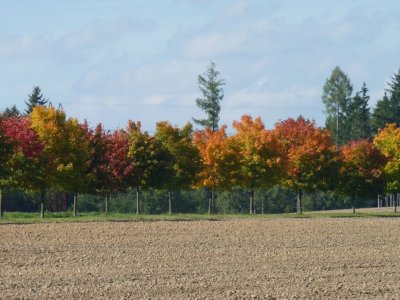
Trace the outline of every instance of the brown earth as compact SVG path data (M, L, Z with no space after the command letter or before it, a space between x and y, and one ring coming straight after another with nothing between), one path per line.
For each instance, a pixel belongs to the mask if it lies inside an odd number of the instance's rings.
M29 299L181 299L305 299L334 299L338 298L379 299L400 299L400 219L277 219L175 222L83 223L19 225L0 225L0 299L24 298Z

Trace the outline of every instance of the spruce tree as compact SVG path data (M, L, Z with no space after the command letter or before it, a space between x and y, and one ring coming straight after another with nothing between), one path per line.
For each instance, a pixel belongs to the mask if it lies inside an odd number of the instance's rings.
M370 120L370 110L368 106L368 102L370 98L367 93L368 93L368 89L364 81L362 88L351 100L349 107L348 114L348 118L350 126L350 140L357 140L366 139L371 137Z
M39 86L35 86L32 91L33 92L29 95L28 101L25 101L27 107L25 111L26 115L30 114L35 106L43 106L47 104L48 100L49 99L45 99L43 95Z
M18 117L20 116L20 112L19 111L15 105L8 107L1 113L1 116L6 118L9 117Z
M392 123L394 120L394 116L392 115L390 101L386 91L385 91L384 95L382 99L378 100L372 114L371 119L371 129L373 133L373 134L377 134L379 129L380 128L384 128L386 123Z
M196 105L206 113L207 117L206 119L198 119L192 118L195 123L204 127L209 127L214 131L218 129L219 115L221 109L220 104L224 96L222 86L226 84L224 79L218 79L219 73L216 69L216 66L214 62L211 62L206 71L203 75L198 75L198 80L199 88L203 94L203 98L196 98Z
M374 133L377 133L379 128L384 128L386 124L390 123L394 123L398 126L400 126L400 68L399 71L392 77L392 81L388 83L388 89L386 89L385 93L382 99L377 102L376 106L372 115L371 126Z
M327 79L323 89L322 99L325 106L326 122L326 128L332 132L332 136L337 146L344 144L350 139L350 132L351 128L349 120L349 109L353 87L347 75L337 66L332 72L330 77Z

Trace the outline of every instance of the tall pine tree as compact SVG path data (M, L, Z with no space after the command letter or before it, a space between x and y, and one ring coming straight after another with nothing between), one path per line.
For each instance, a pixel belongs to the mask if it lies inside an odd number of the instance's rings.
M378 133L379 128L383 129L387 123L393 123L394 119L392 115L390 101L386 91L385 91L384 95L382 99L378 100L371 116L371 129L374 135Z
M400 68L397 73L392 77L392 81L388 83L388 88L385 92L385 94L382 99L377 102L376 106L372 115L371 126L374 133L377 133L379 128L384 128L386 124L390 123L394 123L398 126L400 126Z
M1 113L1 116L6 118L7 117L18 117L20 116L20 112L17 108L16 105L12 105L14 106L8 107Z
M39 86L35 86L32 91L33 92L29 95L28 101L25 101L27 107L25 111L26 115L30 114L35 106L43 106L47 104L48 100L44 98L44 97Z
M368 93L368 89L365 82L364 82L362 87L360 91L356 93L356 94L351 100L348 111L348 117L350 128L350 140L359 140L366 139L371 137L370 120L370 110L368 106L368 102L370 98L367 93Z
M350 124L348 118L352 92L353 88L348 76L337 66L332 72L330 77L327 79L323 89L322 99L325 106L326 122L326 128L332 132L332 136L337 146L344 144L350 137Z
M198 78L199 87L203 95L203 98L196 98L196 105L206 113L207 117L206 119L197 119L193 118L194 122L199 125L210 128L214 131L218 130L219 115L221 107L220 104L224 96L222 86L226 84L224 79L218 79L219 73L216 69L216 66L214 62L211 62L206 71L203 75L199 75Z

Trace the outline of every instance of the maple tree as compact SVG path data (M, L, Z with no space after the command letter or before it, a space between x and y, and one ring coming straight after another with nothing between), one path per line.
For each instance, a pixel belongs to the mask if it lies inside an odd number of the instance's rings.
M169 166L168 162L171 158L167 150L163 146L161 142L147 132L142 132L141 127L141 123L130 121L128 124L128 132L130 140L128 157L131 159L136 169L135 175L130 183L130 185L136 188L136 213L139 214L140 200L140 190L149 187L161 187L166 179L170 177L171 168Z
M351 196L352 202L353 213L355 213L355 200L356 196L367 196L382 189L384 182L383 173L386 160L383 154L368 140L362 140L358 141L352 141L341 147L340 154L340 180L339 189L347 195Z
M61 190L73 192L74 196L73 209L73 216L77 216L77 207L78 193L82 193L88 191L88 185L93 175L89 170L89 142L86 138L86 136L81 124L78 123L77 119L69 118L65 124L64 136L66 141L64 151L61 159L57 168L57 185Z
M105 138L106 145L105 158L106 163L104 172L111 175L105 179L108 181L105 187L101 187L103 188L111 193L123 191L136 184L137 178L137 169L134 162L128 157L130 146L130 137L127 131L122 129L118 129L106 135Z
M168 158L165 162L167 163L166 170L168 170L165 174L167 178L165 178L164 183L168 191L168 196L169 200L168 207L168 212L172 214L172 191L181 189L190 188L195 182L197 174L201 166L199 150L193 145L193 130L192 125L188 122L181 130L178 126L173 126L167 121L157 122L156 127L155 138L160 141L163 146L168 152Z
M286 156L284 150L283 145L273 132L275 131L266 130L261 118L252 119L249 115L243 115L240 122L238 121L233 122L233 126L236 130L236 134L232 137L232 141L238 151L239 163L239 185L250 190L250 214L254 212L254 190L263 187L271 187L279 181L286 169Z
M2 189L3 191L4 186L8 184L10 174L9 173L9 167L8 163L12 154L13 149L13 145L8 136L6 135L3 124L4 122L2 117L0 117L0 218L4 217L3 216Z
M296 189L298 193L297 202L297 212L301 214L303 210L302 203L303 192L311 191L319 189L321 190L330 188L337 171L337 165L335 145L332 142L331 136L329 131L318 127L312 122L301 117L295 119L292 118L276 123L275 130L278 137L284 144L288 158L288 165L287 176L282 178L282 184Z
M202 167L199 173L199 186L208 188L211 192L211 196L209 199L209 205L208 212L212 214L215 201L215 190L218 188L230 188L238 183L237 175L239 171L238 163L239 159L238 152L235 148L232 138L228 138L226 132L226 126L224 125L219 129L214 131L210 128L200 131L194 132L194 144L198 147L202 162Z
M51 177L53 173L53 162L51 158L46 155L43 151L44 146L38 138L36 133L31 127L31 121L29 117L25 116L21 117L11 117L3 120L3 129L5 134L15 147L9 162L10 173L9 182L11 186L20 187L26 190L38 191L41 192L41 216L44 217L44 192L50 185L52 181Z
M387 159L387 161L384 168L387 179L387 192L391 193L400 192L400 129L394 124L387 124L384 129L378 131L380 132L376 135L373 141L374 145L380 149L380 150ZM395 204L395 210L397 209Z
M54 175L51 179L54 186L64 191L68 191L73 192L74 196L73 211L73 216L77 215L77 201L78 193L85 191L91 174L88 173L89 151L89 144L85 134L84 128L78 123L77 119L71 118L67 119L64 111L51 107L37 106L32 109L31 117L32 127L38 136L39 140L43 143L44 147L43 151L50 157L54 163L55 170L53 170Z
M86 121L83 126L87 138L89 143L89 161L88 172L92 175L89 183L88 190L92 193L99 193L105 195L105 213L108 214L108 203L111 193L119 191L113 175L112 168L114 165L110 163L112 158L115 153L111 147L111 143L110 132L106 131L101 123L97 124L94 129L90 128Z

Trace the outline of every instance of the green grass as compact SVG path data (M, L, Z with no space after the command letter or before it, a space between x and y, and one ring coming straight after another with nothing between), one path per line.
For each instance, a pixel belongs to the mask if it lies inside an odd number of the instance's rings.
M245 214L180 214L142 215L119 213L115 213L103 214L91 212L92 213L81 213L76 217L72 217L70 212L54 213L46 213L44 219L41 219L39 213L28 213L16 212L4 213L3 219L0 219L0 224L9 224L55 222L107 222L105 221L122 222L149 221L184 221L209 220L248 219L261 219L284 218L373 218L400 217L400 213L376 211L364 212L357 212L354 214L351 212L306 212L302 214L290 213L292 214L257 214L253 215Z

